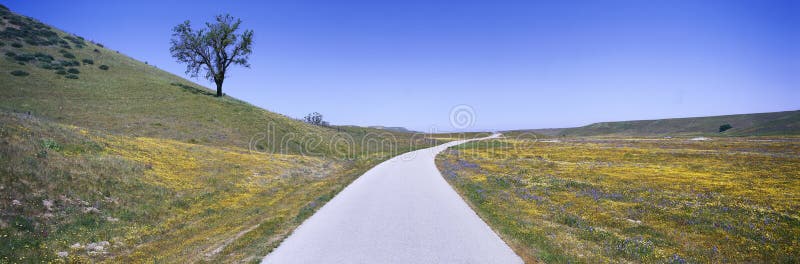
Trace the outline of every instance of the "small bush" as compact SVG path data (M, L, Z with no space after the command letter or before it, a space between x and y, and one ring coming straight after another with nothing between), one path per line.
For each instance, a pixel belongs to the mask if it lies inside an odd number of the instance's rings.
M62 148L62 146L52 139L43 139L42 142L42 146L45 148L56 151L60 151Z
M13 52L9 51L5 53L5 56L11 57L15 57L17 55Z
M733 127L729 124L724 124L719 127L719 133L721 133L732 128Z
M77 45L84 45L84 41L82 37L68 36L64 37L64 38Z
M85 64L92 65L94 64L94 61L90 59L84 59L81 61Z
M43 69L52 70L54 69L54 66L51 64L47 62L43 62L38 65L38 66Z
M76 66L80 66L80 63L77 61L67 61L61 60L59 63L64 67Z
M65 78L72 79L78 79L78 76L73 74L69 74L65 76Z
M93 52L97 53L101 53L100 52L98 49L94 49Z
M11 46L15 48L19 48L23 47L23 45L19 43L12 43Z
M65 75L68 73L64 70L57 70L55 73L59 75Z
M105 65L100 65L98 68L102 70L108 70L109 68L109 66Z
M12 75L22 77L30 75L28 74L30 73L20 70L16 70L9 73Z
M67 70L68 73L73 74L79 74L80 72L79 70L74 68L71 68Z
M1 42L0 43L0 47L6 46L5 45L5 43Z
M28 62L36 59L36 57L30 54L22 54L15 56L14 59L20 62Z
M62 52L62 56L69 59L73 59L76 58L75 55L69 52L61 50L64 52Z
M35 56L37 60L45 62L49 62L54 60L55 59L51 56L47 54L40 52L38 52L34 54L34 58Z

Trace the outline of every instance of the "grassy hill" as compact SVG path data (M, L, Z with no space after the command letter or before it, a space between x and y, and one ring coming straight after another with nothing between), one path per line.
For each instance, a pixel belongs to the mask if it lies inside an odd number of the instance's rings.
M541 129L525 130L527 131L552 136L701 136L762 136L795 135L800 134L800 111L786 111L784 112L762 113L701 117L665 119L615 122L600 122L581 127L571 128ZM719 127L725 124L730 124L732 128L722 133L719 132Z
M0 262L72 261L79 262L257 262L319 207L368 168L398 153L444 142L411 134L361 127L313 126L282 115L267 111L231 97L215 98L210 90L131 58L102 45L54 28L0 6L0 192Z

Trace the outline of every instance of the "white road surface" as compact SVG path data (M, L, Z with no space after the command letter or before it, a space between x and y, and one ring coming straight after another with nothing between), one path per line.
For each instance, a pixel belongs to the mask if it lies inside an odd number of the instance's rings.
M434 162L435 155L447 148L466 141L457 141L430 148L406 153L375 166L353 182L302 224L270 254L261 263L280 264L303 263L522 263L521 259L490 229L448 184L437 169Z

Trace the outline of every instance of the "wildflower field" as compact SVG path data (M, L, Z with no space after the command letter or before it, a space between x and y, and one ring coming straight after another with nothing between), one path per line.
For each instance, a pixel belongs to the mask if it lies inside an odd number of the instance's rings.
M167 263L224 262L258 262L295 228L348 184L372 166L398 153L435 144L441 141L421 141L418 146L401 137L402 145L365 153L351 159L259 152L233 146L220 147L189 143L163 138L123 136L49 121L25 114L0 112L0 263L51 262Z
M437 157L437 165L444 176L490 226L527 262L563 263L567 262L728 263L800 263L800 137L751 137L747 138L715 138L704 141L693 141L686 138L664 139L604 138L545 140L525 140L503 139L470 143L448 149Z

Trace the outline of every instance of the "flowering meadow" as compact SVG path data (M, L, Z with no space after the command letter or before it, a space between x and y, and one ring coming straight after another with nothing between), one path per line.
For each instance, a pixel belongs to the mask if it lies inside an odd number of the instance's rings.
M714 138L697 142L686 138L655 139L613 138L561 139L540 141L505 139L471 143L448 149L437 158L437 165L445 178L495 231L527 262L566 263L640 262L653 263L800 263L800 138L757 137L753 138Z

